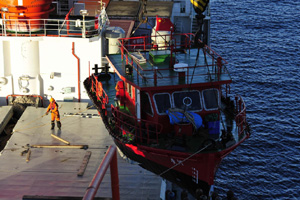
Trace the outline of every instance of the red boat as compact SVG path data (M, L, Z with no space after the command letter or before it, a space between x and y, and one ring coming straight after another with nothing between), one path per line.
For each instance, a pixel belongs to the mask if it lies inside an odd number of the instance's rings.
M231 95L229 85L233 82L226 67L227 62L220 56L206 45L194 49L194 34L175 34L171 31L169 35L158 35L119 39L120 54L107 55L108 65L99 73L95 73L86 79L84 84L91 99L101 114L104 123L118 148L129 158L140 163L144 167L184 187L188 188L191 192L200 187L208 193L210 186L214 184L214 176L223 158L250 136L249 128L246 119L246 107L242 97ZM112 67L113 72L109 72L108 67ZM163 42L158 42L161 38Z

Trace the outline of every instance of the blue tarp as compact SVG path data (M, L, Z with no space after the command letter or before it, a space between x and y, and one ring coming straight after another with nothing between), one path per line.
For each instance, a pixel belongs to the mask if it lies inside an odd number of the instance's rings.
M187 113L185 114L181 112L169 112L167 109L166 113L168 114L170 121L170 122L173 126L174 124L187 123L193 123L196 127L197 129L201 127L202 125L202 120L201 116L196 113L188 111L184 113ZM185 115L189 115L188 117Z

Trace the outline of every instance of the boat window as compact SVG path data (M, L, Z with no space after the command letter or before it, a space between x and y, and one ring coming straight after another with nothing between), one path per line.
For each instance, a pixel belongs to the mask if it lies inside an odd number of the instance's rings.
M202 91L203 95L205 109L208 110L214 110L218 109L219 105L219 93L217 89L209 89Z
M158 114L166 114L166 112L170 107L171 109L171 105L170 94L166 93L162 93L158 94L155 94L154 96L155 104Z
M200 92L198 91L184 91L180 92L174 92L173 95L174 106L177 108L190 111L197 111L202 110L202 108L200 96Z
M153 110L151 105L150 98L148 94L149 93L141 92L141 105L142 103L141 108L142 112L144 112L152 116L153 116Z

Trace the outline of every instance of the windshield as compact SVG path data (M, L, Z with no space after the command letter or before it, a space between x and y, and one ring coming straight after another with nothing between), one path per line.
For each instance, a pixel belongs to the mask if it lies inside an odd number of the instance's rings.
M185 91L183 92L174 92L173 95L173 99L175 107L181 109L189 111L197 111L202 110L202 107L200 97L200 92L198 91Z
M170 96L168 93L163 93L159 94L155 94L154 97L155 102L157 110L159 114L166 114L166 111L171 107L171 103Z
M205 90L204 89L203 94L205 109L208 110L213 110L218 109L219 105L219 94L217 89L207 89L209 90Z

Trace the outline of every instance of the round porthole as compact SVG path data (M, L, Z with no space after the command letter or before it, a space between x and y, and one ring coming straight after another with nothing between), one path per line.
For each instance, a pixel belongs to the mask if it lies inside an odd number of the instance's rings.
M190 106L192 103L192 99L189 97L184 97L183 100L183 104L186 106Z

